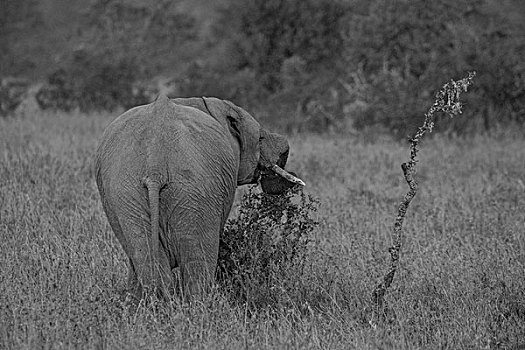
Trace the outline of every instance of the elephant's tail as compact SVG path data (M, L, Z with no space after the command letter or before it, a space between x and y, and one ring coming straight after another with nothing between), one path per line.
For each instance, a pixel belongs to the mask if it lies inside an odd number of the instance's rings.
M151 255L153 271L154 276L156 276L157 268L157 263L159 256L159 244L160 240L159 233L159 203L160 191L164 184L159 177L150 176L146 176L143 181L144 186L147 188L148 192L149 205L150 209L151 239Z

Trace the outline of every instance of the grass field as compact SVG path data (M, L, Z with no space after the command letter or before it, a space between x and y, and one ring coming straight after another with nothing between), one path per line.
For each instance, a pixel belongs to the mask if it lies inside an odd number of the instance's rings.
M390 310L389 322L374 330L370 326L371 292L386 270L391 229L399 201L407 190L400 168L408 153L407 145L381 138L299 135L291 137L292 150L288 167L298 172L308 185L306 190L320 200L321 206L316 215L320 224L314 233L317 254L311 258L311 287L316 293L305 292L305 302L290 307L253 310L231 303L223 291L218 290L190 307L179 302L128 307L119 299L127 276L124 253L112 233L102 210L95 184L92 161L98 137L112 117L104 115L42 115L0 120L0 348L11 349L109 348L202 349L500 349L525 349L525 136L478 136L465 139L438 137L422 142L417 179L420 187L405 220L405 236L400 268L387 298ZM313 299L316 294L322 302Z

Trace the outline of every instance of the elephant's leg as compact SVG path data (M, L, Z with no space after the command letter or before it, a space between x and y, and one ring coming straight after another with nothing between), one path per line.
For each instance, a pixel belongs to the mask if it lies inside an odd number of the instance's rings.
M191 205L192 210L185 208L176 208L170 218L169 223L173 247L176 254L176 258L180 271L183 293L187 298L204 294L213 283L215 275L218 253L220 228L221 222L221 212L216 208L199 208L195 205Z
M132 259L128 259L128 283L127 281L128 292L135 296L140 296L142 293L142 289L139 283L137 275L134 267Z
M174 253L174 259L180 270L182 292L186 298L203 295L214 284L218 255L220 234L232 203L235 191L235 183L233 175L229 178L225 176L217 176L215 172L203 169L203 175L191 181L186 176L179 179L173 175L169 184L161 193L161 203L165 203L162 209L167 226L166 230L169 250ZM177 168L170 173L177 174Z
M180 247L181 271L181 275L183 283L183 291L186 297L191 297L203 295L209 290L214 280L217 262L218 248L218 234L217 237L210 238L204 241L200 239L195 240L190 238L182 239Z
M134 215L132 219L128 217L119 220L122 234L119 238L125 251L129 258L129 264L128 287L135 296L140 297L143 292L157 291L162 292L172 285L171 271L167 257L162 247L158 251L155 264L151 255L151 233L149 220L142 218L138 215Z
M219 247L219 243L220 237L234 201L235 190L233 187L230 192L224 191L216 202L221 204L214 206L201 206L200 210L193 214L193 218L186 218L187 222L193 222L192 230L186 230L187 235L180 240L179 254L181 258L181 271L184 289L185 294L190 296L199 295L210 288L215 280Z
M110 225L115 235L119 241L124 250L128 257L128 271L127 292L140 299L142 293L142 289L138 280L135 270L133 262L131 258L131 252L133 251L133 247L127 237L124 235L117 211L114 209L114 205L110 205L110 199L103 196L102 204Z

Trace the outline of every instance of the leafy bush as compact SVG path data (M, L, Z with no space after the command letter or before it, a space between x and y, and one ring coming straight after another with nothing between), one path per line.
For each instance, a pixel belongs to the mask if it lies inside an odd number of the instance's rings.
M185 6L169 0L146 2L119 0L93 0L86 9L68 48L59 65L48 78L50 84L39 95L42 106L65 109L78 108L86 109L126 107L151 101L145 86L160 75L174 77L179 94L189 96L209 95L229 99L255 113L263 122L288 131L316 131L356 129L384 130L399 137L411 134L415 126L420 124L431 93L445 82L444 77L461 77L468 71L478 71L477 84L467 98L466 116L437 126L455 133L477 132L506 124L525 124L525 43L522 39L525 27L505 14L496 0L441 0L429 2L424 0L400 1L376 0L225 0L221 13L198 23L190 14L178 12ZM18 39L48 24L33 0L10 1L0 17L4 19L0 57L4 74L17 75L28 70L36 56L28 53L55 46ZM27 42L31 47L19 47L18 42ZM39 66L46 66L44 53Z
M351 12L348 17L348 27L345 41L346 55L348 63L347 80L355 87L356 81L351 75L360 70L362 78L360 94L351 94L350 100L361 99L367 107L363 113L356 115L355 126L359 128L370 125L382 125L400 137L411 134L422 119L430 91L445 82L443 77L458 77L470 70L477 70L479 82L468 100L468 117L448 123L453 131L460 132L491 128L494 124L509 121L524 123L525 79L525 66L521 58L525 53L525 45L507 24L495 13L486 11L484 0L457 0L394 2L386 0L375 0L370 2L364 13L358 14Z
M121 107L127 108L140 104L151 102L145 86L141 86L142 82L158 72L172 62L166 62L164 56L183 41L193 39L195 34L193 17L176 12L173 2L165 0L149 4L130 4L120 0L97 0L92 3L86 17L85 30L81 35L79 47L63 65L48 77L48 87L39 94L39 101L43 107L68 110L78 107L82 110L101 109L111 110Z
M24 79L5 78L0 80L0 116L6 116L15 111L22 101L25 94L29 88L30 82Z
M308 1L291 0L251 1L234 0L226 8L217 24L216 40L221 48L216 54L192 67L182 90L187 95L211 94L234 100L253 111L264 121L288 130L343 130L349 126L358 129L373 127L402 138L412 133L421 122L431 93L445 82L444 77L459 77L470 71L478 71L478 83L467 99L466 116L447 123L438 123L438 131L445 129L457 133L486 130L500 124L525 122L525 65L521 57L525 56L525 45L518 32L518 26L502 19L499 13L488 7L489 0L454 0L394 2L386 0Z
M124 0L94 0L87 13L85 27L89 28L80 39L84 46L89 48L90 52L115 58L133 58L142 69L139 73L154 74L163 69L169 68L173 65L170 54L184 42L196 39L195 19L186 13L179 13L176 2L169 0L162 0L151 2L132 2Z
M305 269L309 261L309 245L312 240L312 231L318 224L312 216L318 207L318 201L298 190L291 189L285 195L273 196L255 192L254 186L243 196L239 216L228 222L220 242L218 265L218 280L230 290L235 298L247 302L250 306L261 307L272 305L277 307L286 304L291 300L297 301L306 282Z
M80 51L76 53L68 70L61 68L51 74L45 87L38 92L37 99L43 109L49 108L68 111L77 108L83 111L98 109L113 110L120 107L129 108L138 104L143 104L149 102L145 96L137 92L135 85L140 69L133 59L123 59L114 61L108 57L98 57L87 52Z
M233 0L224 9L215 27L215 38L221 47L217 54L197 65L192 66L181 89L184 95L213 95L232 100L257 113L266 122L286 128L290 128L308 118L311 128L325 128L333 114L341 114L332 105L331 95L333 91L332 87L339 73L339 67L343 45L342 28L345 11L344 1L322 0L272 0L268 1L254 0Z
M314 65L325 60L332 58L341 51L342 40L339 22L344 13L343 6L340 1L324 0L272 0L268 1L254 0L238 0L233 2L226 8L223 22L226 18L231 19L230 13L236 13L234 26L227 26L236 33L229 44L232 50L236 50L238 67L248 67L254 71L264 87L273 92L283 84L280 78L280 72L284 61L291 57L299 57L309 65Z
M2 3L2 11L0 11L0 76L21 76L26 70L31 69L35 66L36 59L42 57L33 54L37 52L41 55L43 50L45 51L44 45L40 45L20 39L31 36L34 33L45 30L45 28L42 14L38 11L39 1L35 0L4 0Z

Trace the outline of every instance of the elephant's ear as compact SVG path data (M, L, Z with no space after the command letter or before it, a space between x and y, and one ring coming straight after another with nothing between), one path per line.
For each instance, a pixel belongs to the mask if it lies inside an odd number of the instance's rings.
M241 153L245 148L245 137L242 132L243 116L238 113L235 107L231 102L217 99L218 98L211 98L203 97L202 100L206 109L208 114L209 114L215 119L236 138L240 145Z
M240 145L241 151L242 151L244 147L243 148L244 143L242 139L242 135L240 131L239 120L231 116L227 116L226 118L228 123L228 127L230 131L230 132L238 141Z
M214 98L209 98L203 97L202 99L210 115L223 125L224 129L229 131L232 136L238 143L240 160L238 172L238 185L253 183L257 181L257 177L256 172L258 164L260 152L259 140L260 136L260 125L249 113L231 102Z
M216 120L237 139L242 148L243 143L241 129L241 120L242 116L238 115L236 108L239 108L233 104L233 103L215 98L204 97L200 98L192 97L194 98L180 98L172 99L171 101L177 104L195 108L200 110L211 116Z

